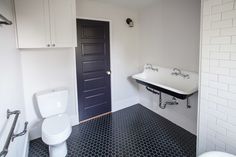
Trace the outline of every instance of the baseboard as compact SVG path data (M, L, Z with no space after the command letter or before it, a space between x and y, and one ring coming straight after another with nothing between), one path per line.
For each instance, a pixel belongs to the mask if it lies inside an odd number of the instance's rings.
M113 112L126 108L134 105L139 103L139 98L137 97L130 97L132 98L125 99L118 101L112 103L112 112Z

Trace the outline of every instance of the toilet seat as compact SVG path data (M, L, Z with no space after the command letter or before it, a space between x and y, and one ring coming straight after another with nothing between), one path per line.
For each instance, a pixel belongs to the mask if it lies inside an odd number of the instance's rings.
M57 115L47 118L43 121L42 128L42 139L46 144L51 145L55 145L60 144L66 140L70 135L72 131L71 125L69 117L65 114L61 114Z

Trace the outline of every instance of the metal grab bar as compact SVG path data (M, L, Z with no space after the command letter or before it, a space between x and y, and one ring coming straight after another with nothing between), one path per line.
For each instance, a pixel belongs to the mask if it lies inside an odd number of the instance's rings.
M0 19L4 20L2 21L0 21L0 24L11 25L13 23L1 14L0 15Z
M20 114L20 111L19 110L13 111L11 112L8 108L7 113L7 119L9 119L11 115L15 115L14 120L9 133L6 141L2 151L0 153L0 157L5 157L7 155L9 146L11 141L15 140L13 139L19 136L23 136L27 131L27 128L28 122L25 122L25 126L23 131L22 132L18 134L14 134L14 132L17 122L18 118Z

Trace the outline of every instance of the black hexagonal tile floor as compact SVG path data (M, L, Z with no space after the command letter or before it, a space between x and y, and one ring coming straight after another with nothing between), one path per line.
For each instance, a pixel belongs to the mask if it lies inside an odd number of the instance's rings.
M196 157L196 136L178 126L146 108L138 104L114 113L81 124L74 127L72 133L67 142L68 146L68 157L105 157L109 156L113 157L131 157L146 156L150 157L154 156L159 157ZM37 139L30 142L29 157L48 157L48 146L43 143L41 139Z

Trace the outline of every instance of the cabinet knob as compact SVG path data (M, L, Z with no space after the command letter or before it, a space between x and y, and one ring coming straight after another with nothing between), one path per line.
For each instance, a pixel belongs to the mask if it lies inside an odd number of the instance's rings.
M50 47L50 44L45 45L48 47Z
M57 45L53 44L51 45L54 47Z

